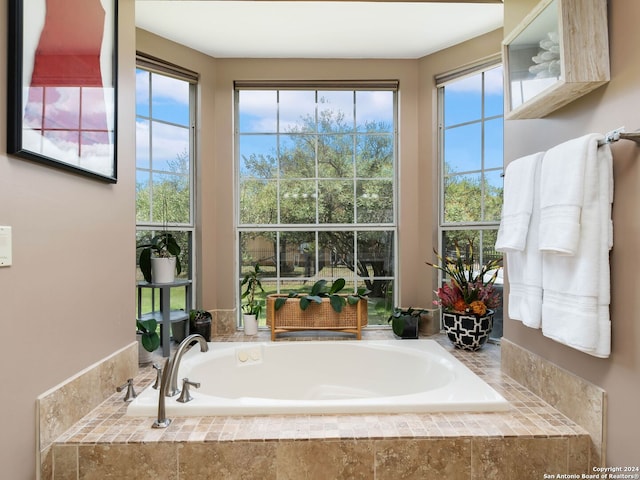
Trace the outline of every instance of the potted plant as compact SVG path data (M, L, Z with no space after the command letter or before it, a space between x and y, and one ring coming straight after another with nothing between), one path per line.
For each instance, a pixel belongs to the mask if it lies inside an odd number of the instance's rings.
M267 296L267 323L271 328L271 337L273 341L277 333L299 330L333 330L356 334L356 338L361 339L361 328L367 324L367 307L366 296L369 292L364 288L359 288L356 292L349 294L340 293L345 286L344 278L338 278L330 286L326 280L319 280L315 282L308 293L292 291L288 294L272 294Z
M494 286L501 264L502 259L492 260L482 265L476 264L472 242L469 242L469 255L463 256L457 243L455 245L456 257L442 257L436 254L441 264L424 263L442 271L448 278L445 284L435 292L438 298L434 303L442 308L443 325L448 337L457 348L474 351L482 347L488 338L493 324L493 310L500 305L501 296Z
M329 287L327 280L321 279L314 283L309 293L301 293L294 291L290 292L287 296L281 296L275 300L275 310L279 310L284 305L288 298L299 298L299 309L306 310L312 302L321 304L323 298L329 299L329 303L335 312L340 313L346 304L352 305L356 304L369 293L365 288L361 287L356 293L347 295L340 295L339 292L342 291L346 283L344 278L338 278Z
M396 336L403 339L417 339L419 335L418 335L421 317L424 314L429 312L423 309L415 309L410 307L408 308L395 308L393 314L388 318L388 322L391 323L392 329Z
M162 230L151 238L150 242L138 245L136 249L140 249L139 260L139 265L144 278L148 283L172 283L177 275L181 274L181 265L179 257L181 252L181 248L174 236L167 228L167 213L168 209L166 197L162 200Z
M181 248L173 235L168 230L163 231L152 237L149 243L142 244L137 247L140 251L139 260L139 265L145 280L150 283L170 283L174 281L176 274L181 274L181 264L179 258Z
M241 283L241 290L244 286L244 290L241 295L241 299L246 301L242 304L244 332L247 335L253 335L257 334L258 326L258 318L262 309L262 304L260 300L256 298L257 291L264 292L263 288L260 281L260 277L263 272L260 268L257 262L253 269L246 273Z
M189 311L189 330L190 334L198 333L204 337L208 341L210 341L211 335L211 331L212 317L211 313L205 310L199 309L194 309Z
M151 362L151 353L155 351L160 345L160 337L157 331L157 321L154 319L149 319L145 320L136 320L136 332L139 343L139 363L143 364Z

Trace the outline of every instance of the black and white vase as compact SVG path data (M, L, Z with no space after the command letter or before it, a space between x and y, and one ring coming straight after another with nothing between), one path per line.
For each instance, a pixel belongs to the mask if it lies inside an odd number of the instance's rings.
M477 351L485 344L489 336L493 326L493 319L494 311L488 309L486 314L481 316L467 313L447 312L442 312L444 330L449 338L456 348L471 351Z

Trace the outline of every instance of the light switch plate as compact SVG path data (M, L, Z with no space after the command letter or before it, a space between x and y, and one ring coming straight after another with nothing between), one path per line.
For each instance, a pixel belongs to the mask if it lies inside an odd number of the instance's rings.
M0 226L0 267L10 266L12 263L12 234L10 226Z

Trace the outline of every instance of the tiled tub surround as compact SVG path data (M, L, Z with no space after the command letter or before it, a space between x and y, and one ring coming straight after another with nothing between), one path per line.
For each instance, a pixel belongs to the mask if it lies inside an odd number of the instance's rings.
M442 477L448 479L541 479L545 473L590 473L590 440L587 432L532 393L502 373L500 369L500 348L488 343L480 352L464 352L453 349L446 338L438 338L446 348L512 403L513 409L507 412L471 413L324 415L298 415L174 418L168 429L158 430L150 428L154 419L149 417L127 417L122 393L115 394L58 438L53 445L50 462L43 478L62 479L101 479L105 478L140 479L292 479L421 479ZM142 389L155 379L154 370L145 366L135 379L136 388ZM223 341L264 341L269 333L261 332L257 337L244 337L241 333L217 339ZM365 333L368 339L390 338L390 332L372 330Z
M46 478L51 466L51 446L56 439L94 409L99 406L107 399L111 397L116 388L128 379L138 375L138 343L134 342L82 371L39 396L36 401L37 423L37 437L36 456L39 464L43 465L43 478Z
M553 406L568 417L586 429L590 435L592 441L591 464L605 467L606 441L605 434L606 394L604 390L565 370L537 355L507 340L503 340L501 351L501 365L502 371Z

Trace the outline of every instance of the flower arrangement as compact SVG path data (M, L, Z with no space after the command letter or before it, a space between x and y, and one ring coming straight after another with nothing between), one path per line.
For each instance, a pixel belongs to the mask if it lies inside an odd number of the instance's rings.
M464 258L456 241L455 245L456 251L456 257L442 257L435 252L440 262L439 266L428 262L426 264L442 271L450 279L435 292L438 298L433 303L441 307L447 312L470 313L481 316L486 314L487 310L497 308L500 304L501 299L499 293L494 286L501 264L502 259L492 260L476 269L473 245L469 240L469 255ZM488 281L484 278L492 272Z

